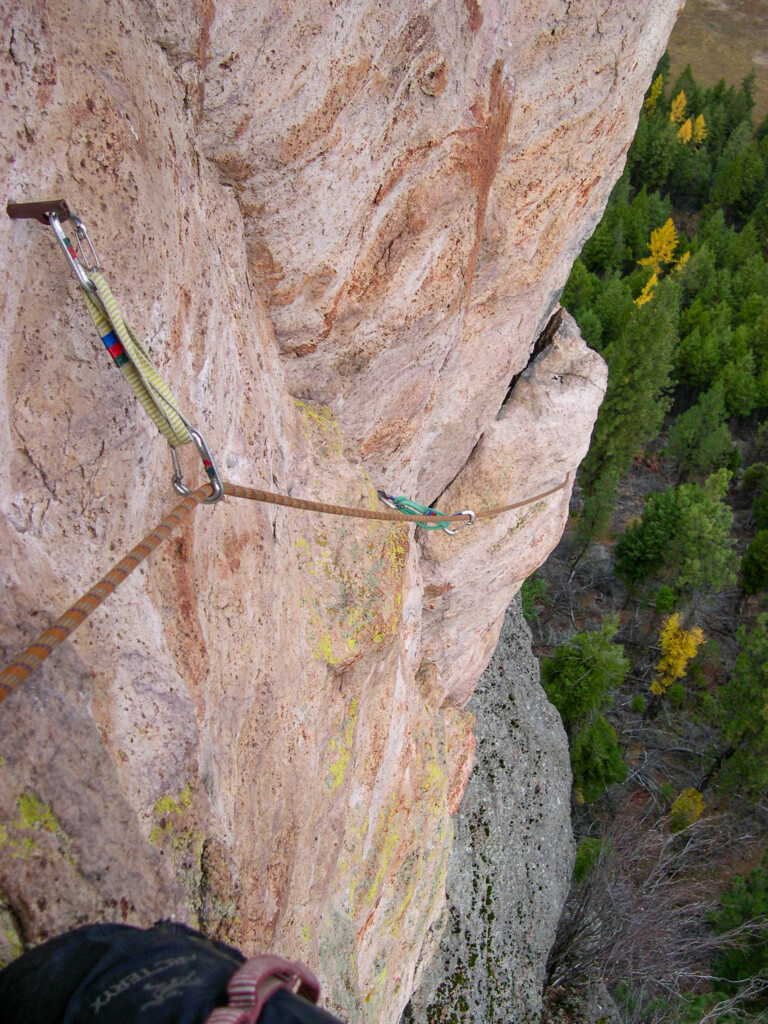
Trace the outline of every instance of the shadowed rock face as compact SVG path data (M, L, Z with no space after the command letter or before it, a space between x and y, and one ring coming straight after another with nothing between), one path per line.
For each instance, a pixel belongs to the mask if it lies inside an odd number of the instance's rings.
M583 457L606 377L567 319L520 378L581 243L596 222L622 165L646 86L680 3L670 0L637 5L563 2L211 3L206 0L54 0L42 6L3 0L0 131L3 195L16 200L63 195L88 223L107 279L193 422L204 432L227 479L301 496L374 507L377 485L447 509L502 505L559 483ZM511 596L557 541L567 509L568 490L453 538L236 502L202 510L0 709L0 959L65 928L96 918L143 923L174 914L250 950L269 949L310 962L321 977L329 1006L351 1020L396 1021L428 959L441 909L454 815L473 763L472 716L462 709L489 658ZM0 282L0 424L5 470L0 488L1 642L9 658L107 569L173 505L167 448L106 357L51 234L38 224L0 221L5 258ZM199 461L185 450L186 478L199 479Z
M545 967L569 885L573 853L569 815L571 776L567 742L559 715L548 702L540 685L538 660L531 653L531 635L516 598L507 611L497 649L468 706L476 717L476 762L460 808L454 819L454 840L446 883L447 906L441 943L406 1011L404 1022L438 1020L472 1022L514 1021L523 1024L539 1020Z

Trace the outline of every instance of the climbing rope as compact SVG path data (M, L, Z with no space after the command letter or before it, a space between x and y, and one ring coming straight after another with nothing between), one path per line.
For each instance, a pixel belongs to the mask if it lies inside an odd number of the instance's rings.
M17 659L0 672L0 703L51 655L54 649L72 634L77 627L147 558L198 505L205 502L212 492L212 485L206 484L190 493L163 518L159 524L84 595L35 640ZM223 482L223 488L226 495L290 508L361 519L405 524L431 520L431 516L390 511L355 508L313 501ZM527 499L478 513L477 518L486 520L540 501L565 488L569 482L570 473L562 483ZM461 513L445 517L453 524L469 523L472 513Z
M225 494L232 496L291 508L340 516L396 523L417 523L421 525L434 524L433 516L437 514L445 517L440 522L455 525L470 525L475 519L488 520L503 514L535 503L565 488L571 479L569 472L563 482L528 499L474 513L470 511L451 514L435 513L432 509L420 514L356 508L301 499L275 493L228 483L223 484Z
M64 640L68 638L103 601L162 543L192 510L209 496L211 489L210 485L205 485L184 498L150 533L123 558L97 583L47 629L13 662L0 672L0 702L9 696L13 689L39 667Z

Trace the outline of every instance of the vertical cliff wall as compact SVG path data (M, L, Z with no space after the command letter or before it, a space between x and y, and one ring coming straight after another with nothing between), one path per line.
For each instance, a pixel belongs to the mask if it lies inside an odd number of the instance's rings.
M460 808L454 819L454 837L446 883L447 903L440 945L406 1011L404 1022L446 1021L474 1024L510 1021L521 1024L539 1021L546 963L570 883L574 851L569 818L571 774L567 740L559 716L541 689L538 662L531 651L531 636L517 597L507 612L496 651L467 708L476 716L476 761Z
M643 95L681 0L651 0L642 7L596 0L249 3L203 0L55 0L34 4L1 0L0 176L7 200L63 195L86 220L122 309L144 337L188 416L205 433L226 478L296 495L373 506L377 486L450 509L505 504L559 483L583 458L606 373L567 319L525 374L535 340L549 321L574 256L596 221L621 168ZM0 709L0 959L65 928L95 918L145 923L174 913L250 950L271 948L314 965L333 1008L351 1020L395 1021L412 992L443 906L452 824L473 761L472 717L462 710L495 645L506 606L522 580L555 545L567 513L568 490L451 538L228 501L193 520ZM0 642L10 657L134 543L172 503L168 450L102 351L60 252L43 226L1 220L0 433L5 471L0 488ZM188 480L199 471L194 453L184 452Z

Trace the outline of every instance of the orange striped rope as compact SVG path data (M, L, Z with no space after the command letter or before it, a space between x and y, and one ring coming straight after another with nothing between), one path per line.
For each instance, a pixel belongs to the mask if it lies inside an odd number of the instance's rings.
M179 526L184 518L211 493L211 486L205 485L184 498L147 536L124 557L96 584L49 627L13 662L0 672L0 702L6 698L18 684L22 682L46 660L57 646L63 642L151 553L171 535L173 529Z
M301 499L243 486L223 483L224 494L236 497L279 505L285 507L334 515L380 521L436 525L435 516L411 514L394 511L373 510L323 503L305 499ZM565 488L571 479L569 472L564 481L556 486L529 499L475 513L476 520L495 518L502 514L537 502ZM441 516L439 520L440 525L463 525L471 522L471 517L467 512Z
M0 672L0 703L9 696L14 689L42 664L51 654L159 545L163 543L188 515L212 493L211 484L205 484L181 500L147 536L124 557L97 583L46 630L14 661ZM224 482L223 487L226 495L297 509L341 516L396 523L435 523L434 516L405 514L397 511L361 509L306 500ZM529 499L477 513L476 519L489 519L539 501L565 488L571 479L569 473L562 483ZM470 514L447 515L441 520L448 524L465 524L471 521Z

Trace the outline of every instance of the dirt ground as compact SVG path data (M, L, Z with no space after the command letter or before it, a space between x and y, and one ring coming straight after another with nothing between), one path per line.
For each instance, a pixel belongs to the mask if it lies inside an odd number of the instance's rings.
M704 86L714 85L721 77L729 84L738 84L753 68L755 72L755 107L752 118L756 123L768 113L768 4L763 0L688 0L670 38L668 47L671 58L671 77L673 82L687 64L691 64L695 76Z

